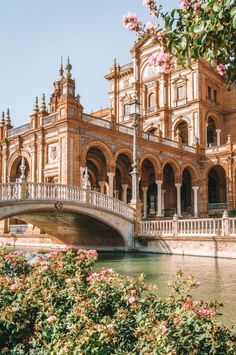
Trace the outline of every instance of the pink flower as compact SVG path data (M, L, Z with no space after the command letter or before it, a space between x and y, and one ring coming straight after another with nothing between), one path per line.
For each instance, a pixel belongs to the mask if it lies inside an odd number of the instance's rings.
M154 17L155 16L158 14L157 8L155 0L143 0L143 5L148 7L149 11L149 14Z
M18 289L19 285L15 283L13 284L8 288L12 291L14 291Z
M162 321L160 327L160 329L163 334L167 332L168 332L168 325L167 321Z
M217 67L218 74L219 73L222 77L226 72L226 68L224 64L219 64Z
M180 3L180 7L182 10L186 10L190 8L191 6L190 2L188 1L190 0L181 0Z
M139 20L137 15L132 13L128 12L128 14L123 16L123 20L122 18L123 24L128 30L136 32L140 32L142 28L142 24Z
M133 296L130 296L128 300L130 304L133 304L136 300L137 299Z
M157 40L161 42L165 35L166 35L166 31L158 31L156 35Z
M162 50L157 50L159 51L154 52L149 59L149 65L152 66L156 67L158 66L160 67L162 72L166 74L169 73L169 72L171 68L170 60L170 56L168 53L164 53Z
M145 28L147 29L145 30L154 31L155 29L155 25L150 21L148 23L147 21Z
M181 322L181 318L180 317L176 317L175 319L174 317L173 323L176 325L180 323Z
M90 281L99 277L101 275L99 273L93 272L95 273L91 273L86 279L88 281Z
M132 289L130 292L132 296L135 296L137 292L135 289Z
M192 307L193 303L194 302L190 299L191 300L187 300L183 305L184 308L187 309Z
M46 320L46 322L50 323L48 324L52 323L57 320L57 317L55 316L49 316Z
M197 309L199 310L195 310L195 313L199 315L201 317L212 317L216 316L216 312L214 310L204 309Z
M193 9L196 10L200 9L202 4L202 1L196 1L192 6Z

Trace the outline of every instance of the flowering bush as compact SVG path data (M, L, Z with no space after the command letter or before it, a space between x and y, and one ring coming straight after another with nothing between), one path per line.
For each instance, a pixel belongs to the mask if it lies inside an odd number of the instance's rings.
M129 20L123 23L129 30L134 31L140 36L147 35L156 43L160 45L163 52L176 59L178 63L182 65L186 65L192 60L206 58L222 77L223 76L229 87L236 81L236 45L235 41L236 35L236 0L180 0L180 5L178 9L174 9L169 13L163 13L161 4L158 7L155 0L144 0L143 5L147 7L150 15L157 18L157 25L149 21L146 25L142 24L135 13L135 26L131 25ZM166 72L171 69L170 60Z
M96 251L80 250L76 253L72 251L60 252L54 252L45 257L40 258L32 265L26 265L22 255L3 253L0 258L0 354L131 354L235 354L236 342L236 334L217 322L216 317L219 305L215 302L198 302L192 299L188 292L199 284L192 278L184 278L180 272L175 282L171 284L171 294L167 299L160 298L154 294L152 288L145 283L142 276L136 279L121 276L111 269L103 269L99 272L93 272L92 267L97 256ZM14 272L9 271L9 267L5 266L6 261L12 261Z

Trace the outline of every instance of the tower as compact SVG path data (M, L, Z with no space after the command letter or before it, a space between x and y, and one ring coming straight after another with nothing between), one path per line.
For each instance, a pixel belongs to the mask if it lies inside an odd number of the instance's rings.
M62 63L59 71L60 79L54 82L54 92L51 97L50 102L50 113L58 112L58 120L63 119L78 120L82 119L83 111L83 107L80 103L79 98L79 94L77 97L75 94L75 81L72 77L71 70L73 69L68 56L67 66L66 64L65 71Z

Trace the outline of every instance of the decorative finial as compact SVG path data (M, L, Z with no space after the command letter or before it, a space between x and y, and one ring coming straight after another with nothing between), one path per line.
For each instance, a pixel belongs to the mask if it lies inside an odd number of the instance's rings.
M88 169L86 166L84 174L84 180L83 185L84 189L88 189L89 187L89 178Z
M23 156L21 161L20 168L21 174L20 178L21 180L25 180L26 177L25 176L26 167L25 163L25 159Z
M229 134L227 138L227 144L231 144L231 135Z
M6 119L6 123L7 125L11 125L10 112L9 107L7 110Z
M70 73L72 69L72 66L70 62L69 56L68 55L68 60L66 68L67 72L67 77L70 78L71 77L71 73Z
M61 57L61 64L59 72L61 80L63 77L64 79L64 74L63 61L63 57Z
M42 112L46 112L47 110L45 99L45 95L43 92L42 96L41 109Z
M76 97L78 104L80 104L80 101L81 97L78 93Z
M5 115L4 111L2 112L1 125L5 125Z
M39 111L38 101L38 97L36 95L35 100L34 113L38 113Z
M116 67L117 66L116 57L114 57L113 60L113 67Z

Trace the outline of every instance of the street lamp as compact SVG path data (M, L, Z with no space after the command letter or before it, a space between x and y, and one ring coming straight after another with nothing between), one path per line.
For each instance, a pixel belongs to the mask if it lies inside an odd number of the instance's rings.
M134 96L131 101L130 104L130 116L132 120L133 134L133 159L131 177L132 175L132 195L131 204L136 204L140 202L139 193L139 182L138 161L137 142L138 130L137 132L138 124L138 120L140 113L140 105L138 101L136 96Z

